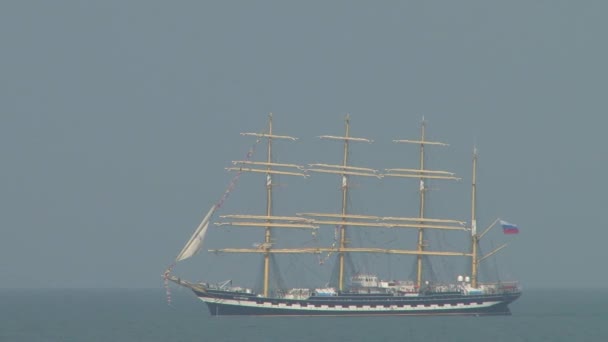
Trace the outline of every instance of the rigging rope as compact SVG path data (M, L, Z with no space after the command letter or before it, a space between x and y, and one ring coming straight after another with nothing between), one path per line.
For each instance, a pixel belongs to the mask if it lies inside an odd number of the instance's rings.
M225 201L229 196L236 186L243 172L239 170L232 179L227 188L220 199L216 204L216 210L222 207ZM252 157L255 152L256 147L262 139L258 138L255 143L254 143L246 154L245 161L250 161Z
M243 172L242 170L239 170L232 178L228 186L220 198L215 205L215 210L220 209L231 193L235 188ZM164 286L166 291L166 296L168 305L171 306L171 294L169 284L169 277L173 268L175 267L176 263L175 261L170 265L169 265L163 275L164 282ZM250 161L254 154L257 145L261 142L262 138L258 138L248 151L245 157L245 161Z

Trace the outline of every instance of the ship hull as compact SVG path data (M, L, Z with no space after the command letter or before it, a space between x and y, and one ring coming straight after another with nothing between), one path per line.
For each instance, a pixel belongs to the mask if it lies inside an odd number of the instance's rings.
M438 294L422 295L414 297L383 295L341 295L328 297L311 297L307 299L296 299L268 298L227 291L207 291L203 292L194 290L197 297L207 304L212 316L244 315L273 316L374 316L401 315L418 316L441 315L511 315L508 305L519 297L521 293L513 293L489 295Z

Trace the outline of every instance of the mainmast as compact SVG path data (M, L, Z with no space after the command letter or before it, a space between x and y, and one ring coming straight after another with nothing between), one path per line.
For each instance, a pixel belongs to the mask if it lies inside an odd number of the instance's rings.
M392 140L396 143L403 143L418 144L420 148L419 165L419 169L387 169L388 173L383 176L390 176L410 178L419 178L419 217L421 226L418 230L417 249L418 252L416 262L416 284L419 289L422 284L423 264L423 258L426 254L424 252L427 246L424 237L425 226L422 226L425 222L426 191L428 190L425 184L425 179L443 179L460 180L453 173L445 171L435 171L425 169L425 145L448 146L450 145L440 142L426 141L426 123L423 118L421 125L421 135L420 140Z
M375 170L367 168L348 166L349 144L352 141L359 141L371 143L373 140L362 138L355 138L350 136L350 119L348 114L345 119L345 135L341 137L337 136L331 136L325 135L319 137L322 139L343 140L344 145L343 152L343 158L341 166L337 165L319 164L311 164L311 166L322 167L325 169L312 168L308 171L340 174L342 177L342 183L341 187L342 195L341 221L339 225L339 272L338 287L341 292L344 288L345 264L345 250L348 242L346 237L347 219L348 191L349 193L348 179L349 175L368 176L380 177Z

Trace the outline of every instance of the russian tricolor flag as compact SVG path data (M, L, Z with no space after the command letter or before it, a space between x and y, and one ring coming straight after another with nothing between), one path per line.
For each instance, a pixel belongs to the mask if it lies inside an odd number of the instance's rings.
M517 234L519 233L519 229L517 225L501 220L500 219L500 223L503 229L503 233L506 234Z

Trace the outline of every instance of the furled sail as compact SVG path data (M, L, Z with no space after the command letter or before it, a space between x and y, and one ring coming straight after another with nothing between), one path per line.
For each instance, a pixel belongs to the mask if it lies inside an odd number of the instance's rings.
M214 212L216 208L216 205L213 205L196 230L182 250L176 258L176 262L189 258L196 254L200 249L202 245L209 223L209 221Z

